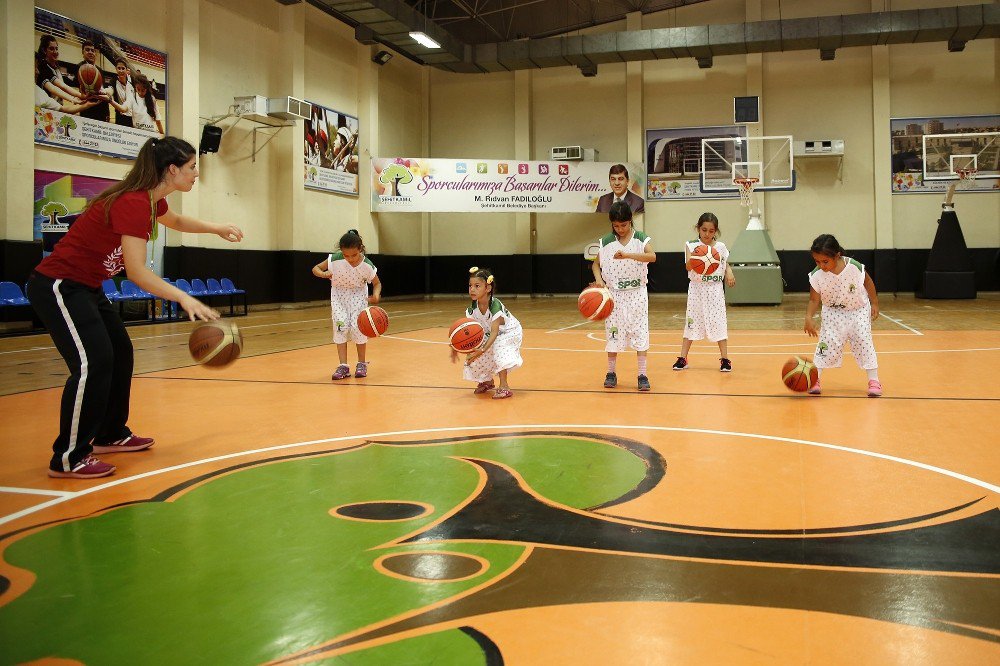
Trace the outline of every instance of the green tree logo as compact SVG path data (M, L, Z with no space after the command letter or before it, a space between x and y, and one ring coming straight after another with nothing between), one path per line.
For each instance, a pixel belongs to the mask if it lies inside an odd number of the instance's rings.
M64 115L61 119L59 123L59 127L63 128L64 133L67 138L70 138L70 129L76 129L77 125L75 121L72 117L68 115Z
M65 205L57 201L50 201L44 205L40 211L40 214L49 218L48 225L54 227L59 224L58 217L68 215L69 211Z
M413 181L413 176L409 169L402 165L398 164L391 164L383 170L378 180L385 185L391 185L392 189L392 196L399 196L399 192L398 188L399 184L407 184Z

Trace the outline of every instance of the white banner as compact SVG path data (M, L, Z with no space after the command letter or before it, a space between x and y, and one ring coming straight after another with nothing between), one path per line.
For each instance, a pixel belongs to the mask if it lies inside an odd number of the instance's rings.
M606 213L615 197L622 197L636 213L644 212L645 175L641 164L577 161L555 161L545 162L506 160L416 158L372 158L372 211L377 212L469 212Z
M34 137L36 143L66 148L83 150L103 155L128 159L134 159L142 145L151 137L161 137L159 133L104 122L77 115L42 108L35 106Z

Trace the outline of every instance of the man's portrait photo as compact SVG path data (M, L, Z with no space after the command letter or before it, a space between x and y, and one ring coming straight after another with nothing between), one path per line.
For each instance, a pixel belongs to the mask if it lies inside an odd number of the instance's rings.
M630 178L627 168L622 164L614 164L609 171L609 180L612 191L599 198L595 212L600 213L608 213L613 203L620 200L625 201L629 206L634 214L644 213L644 199L634 193L628 189Z

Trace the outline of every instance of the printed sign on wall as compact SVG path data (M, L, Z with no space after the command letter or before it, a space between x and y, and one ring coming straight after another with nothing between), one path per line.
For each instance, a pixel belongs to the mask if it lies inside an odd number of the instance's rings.
M50 253L55 243L63 237L73 223L85 209L88 201L115 183L115 180L50 171L34 170L34 203L33 236L34 240L43 240L43 253Z
M312 102L312 117L305 122L304 133L305 187L309 188L354 195L358 195L358 173L359 155L358 146L359 122L357 118Z
M625 201L635 213L644 213L644 174L640 165L629 163L574 161L556 161L544 162L513 160L405 158L372 158L372 210L378 212L475 212L606 213L616 198Z
M166 79L166 54L107 33L87 25L36 7L35 15L34 102L34 139L37 143L133 160L147 138L165 135Z
M705 199L732 198L738 195L721 192L702 192L700 188L700 175L704 168L702 161L702 139L708 139L746 137L746 127L739 125L657 129L648 129L645 134L646 138L647 200L654 201L689 199ZM708 165L710 171L717 170L717 165Z
M892 187L892 194L946 192L951 184L949 180L924 180L925 153L930 162L928 172L941 174L953 167L975 166L981 173L997 174L1000 169L1000 136L995 135L979 138L970 135L1000 133L1000 115L981 116L945 116L890 119ZM963 189L978 192L1000 191L1000 177L981 178L963 184ZM929 135L947 135L939 139L924 139Z

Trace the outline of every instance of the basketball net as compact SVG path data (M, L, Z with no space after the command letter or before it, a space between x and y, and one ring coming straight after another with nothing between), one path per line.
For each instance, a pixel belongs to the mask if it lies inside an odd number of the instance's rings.
M961 168L954 171L959 177L958 181L953 181L950 185L947 191L945 200L942 206L945 210L954 210L954 205L952 199L957 186L963 189L970 189L973 185L979 170L976 168Z
M752 207L753 199L753 194L755 186L759 179L755 178L735 178L733 181L735 185L739 188L740 200L741 206L749 208Z

